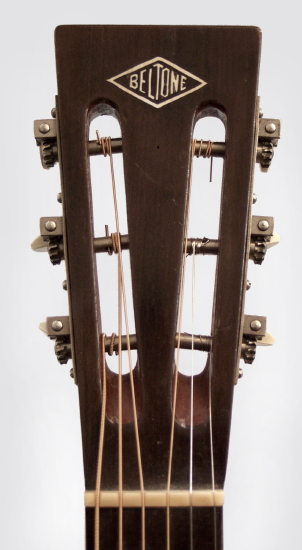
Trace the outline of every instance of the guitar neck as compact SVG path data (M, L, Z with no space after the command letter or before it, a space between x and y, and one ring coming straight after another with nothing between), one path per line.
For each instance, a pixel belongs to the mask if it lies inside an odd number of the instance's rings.
M37 121L35 133L45 168L59 162L61 174L63 217L41 219L41 238L33 248L41 249L46 242L53 264L65 259L69 302L69 317L49 318L44 331L56 341L56 353L61 364L72 358L73 375L79 391L85 486L86 526L86 549L150 550L156 547L172 550L222 550L223 487L226 473L234 387L240 375L239 360L252 363L258 342L267 341L265 317L244 315L248 260L261 263L273 234L273 218L252 215L254 166L256 161L267 171L280 133L279 121L260 118L257 90L261 39L259 28L250 27L163 26L63 26L56 29L56 53L58 88L55 121ZM218 239L194 238L188 234L193 158L224 157ZM195 256L209 254L217 256L211 331L209 335L189 334L180 325L187 254ZM116 220L115 233L103 237L95 234L89 156L109 156ZM117 254L118 318L116 330L112 337L103 334L96 253ZM120 235L112 152L123 154L128 234ZM199 119L208 116L219 118L225 126L225 143L192 139L194 127ZM207 352L208 356L203 372L189 377L179 372L179 353L182 348ZM110 115L119 120L121 135L112 140L99 135L95 141L89 139L89 125L99 115ZM123 269L123 250L129 251L131 272L135 334L129 335ZM118 373L111 372L106 363L107 354L118 353ZM130 371L123 375L121 354L127 349ZM132 366L130 350L137 350L137 363ZM124 310L126 333L122 333Z

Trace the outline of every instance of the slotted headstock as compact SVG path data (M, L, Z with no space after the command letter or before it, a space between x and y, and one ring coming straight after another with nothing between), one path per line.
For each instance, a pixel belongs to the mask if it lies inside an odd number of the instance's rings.
M59 160L61 174L63 218L41 218L41 235L33 248L42 249L47 244L54 263L65 260L69 301L69 318L49 318L44 328L50 338L56 338L57 356L62 363L72 358L74 375L79 390L86 497L86 549L94 549L96 489L100 426L102 415L104 430L100 515L101 526L100 543L102 548L144 548L169 548L176 550L187 548L213 550L222 549L222 509L234 385L238 379L240 357L249 363L253 360L257 341L267 341L265 317L244 316L244 300L247 283L247 266L249 258L261 264L268 242L273 236L273 219L265 216L251 217L254 165L257 160L266 171L281 131L279 121L259 118L257 90L260 53L260 30L253 27L159 26L63 26L56 29L56 48L58 91L55 120L36 122L35 133L46 169ZM102 337L95 253L129 249L131 268L135 332L128 340L128 346L137 350L138 364L132 374L137 405L133 403L131 374L120 376L109 371L104 375L104 353L127 348L127 337ZM95 236L90 177L90 155L111 153L123 153L128 227L128 234L119 238ZM180 307L184 257L191 253L217 255L211 334L203 336L182 334L177 323ZM191 238L186 233L193 156L224 156L224 163L218 240ZM199 349L209 354L206 369L194 378L194 391L188 378L177 374L175 352L177 348ZM191 139L198 118L214 115L223 121L226 133L225 144ZM110 114L119 120L122 138L89 141L89 124L98 114ZM141 486L134 409L136 410L144 490ZM106 418L101 408L105 385L106 389ZM119 465L122 458L122 495ZM122 538L120 532L121 515L123 525ZM141 520L143 507L146 520Z

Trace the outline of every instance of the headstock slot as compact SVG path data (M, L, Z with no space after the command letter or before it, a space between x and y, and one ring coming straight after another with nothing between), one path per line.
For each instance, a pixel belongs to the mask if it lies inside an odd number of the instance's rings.
M105 228L107 224L109 233L116 233L116 228L109 158L102 155L90 156L91 182L93 206L94 232L94 238L105 237ZM102 324L102 329L108 336L118 333L118 325L117 314L118 310L117 297L117 256L113 251L113 247L109 247L110 253L96 254L96 259L98 275L98 284L100 297ZM123 156L122 152L114 155L114 166L117 194L118 212L120 224L120 231L122 235L128 235L128 229L123 167ZM97 141L97 130L100 136L109 136L113 138L121 136L121 129L117 118L109 115L102 115L94 118L90 123L89 136L89 141ZM132 290L129 251L123 250L123 261L130 334L135 334L135 326L133 310ZM116 354L111 357L107 354L106 361L109 369L117 374L118 368ZM123 373L130 372L127 358L127 352L124 352ZM132 361L134 368L137 362L137 351L132 351ZM123 317L123 334L125 334L125 323ZM96 110L101 109L105 110L106 106L99 106Z
M194 158L193 163L191 198L190 203L190 213L188 227L188 235L189 239L199 238L218 239L220 211L221 189L224 158ZM194 334L211 335L211 327L217 255L196 254L195 261L195 276L196 284L194 300ZM193 138L197 140L216 142L225 142L225 128L223 122L217 117L208 115L198 119L194 127ZM190 254L186 259L186 266L182 331L192 333L192 270L193 258ZM185 375L190 375L191 363L190 351L180 350L179 372ZM197 374L203 371L208 358L197 351L193 351L194 371ZM210 167L213 162L212 181L210 183Z

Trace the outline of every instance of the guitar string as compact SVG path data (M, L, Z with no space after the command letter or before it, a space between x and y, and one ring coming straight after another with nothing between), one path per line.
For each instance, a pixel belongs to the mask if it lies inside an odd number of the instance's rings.
M214 456L213 435L212 412L212 360L210 360L209 379L209 421L210 443L211 465L211 476L213 500L213 518L214 540L214 550L217 550L217 512L215 492L215 475ZM190 485L193 491L193 484L192 480L193 476L193 466L192 462L193 456L193 393L193 371L191 374L191 420L190 427L191 431L190 438L190 451L191 455L190 462ZM195 243L193 243L193 255L192 278L192 321L194 318L194 307L195 299L194 301L195 287ZM209 141L207 151L203 158L210 157L210 182L212 182L213 156L211 155L212 147L212 142ZM193 523L192 504L190 510L190 530L191 550L193 550ZM193 341L194 327L192 327L192 353L193 351ZM193 369L193 352L192 354L192 371ZM201 148L202 140L200 143L200 150Z
M121 266L120 249L118 252L118 492L119 514L119 550L122 550L123 546L123 443L122 434L123 430L122 413L122 345L121 337L122 335L122 309L121 274Z
M145 530L145 497L143 471L142 465L140 441L139 436L137 412L133 374L133 368L130 344L130 337L128 313L125 288L125 284L121 245L120 238L119 220L117 198L113 159L111 144L111 139L107 137L106 142L107 149L109 154L115 214L116 222L118 255L119 275L119 294L121 298L119 312L121 312L123 304L126 331L127 347L129 366L130 383L133 409L135 435L138 463L142 508L142 550L145 550L146 543ZM122 406L120 398L122 394L122 388L119 389L119 426L119 430L122 434ZM122 314L119 317L119 357L122 356L121 350L122 346L121 338L122 332ZM120 550L122 550L122 512L120 512L119 530ZM122 386L122 374L121 365L119 365L119 386ZM120 510L122 507L122 487L119 486L120 498L119 496ZM120 435L119 440L122 445L122 436ZM119 450L119 457L123 454ZM121 466L122 468L122 459Z
M214 540L214 550L217 550L217 514L215 498L215 473L214 462L213 439L212 414L212 362L210 358L209 379L209 421L210 443L211 465L211 478L212 482L213 504L214 502L213 511ZM212 149L213 143L209 139L206 151L203 158L210 158L210 176L209 181L212 182L213 160ZM200 140L199 151L198 149L197 157L201 155L202 140Z
M142 496L142 549L145 550L145 503L144 486L139 438L134 387L132 361L130 349L130 344L128 320L121 251L120 239L118 237L119 271L119 279L121 288L120 292L123 296L125 316L125 321L127 329L127 343L130 371L131 389L133 405L139 467L140 480ZM167 510L167 549L170 550L170 523L169 519L170 499L170 493L175 417L176 409L177 379L180 349L180 338L183 303L185 271L186 255L183 255L182 270L181 296L178 319L178 334L177 357L175 372L175 382L173 396L172 424L168 476L167 493L168 497ZM211 459L212 486L214 505L213 509L214 515L214 536L215 550L217 549L217 540L215 492L214 458L213 447L213 439L211 405L211 385L212 368L210 364L209 399L209 413L210 435ZM193 427L193 373L191 373L191 388L190 435L190 493L193 489L193 439L192 435ZM116 195L115 182L111 144L111 140L107 137L106 142L107 149L109 153L110 160L117 227L117 234L120 235ZM195 146L195 139L192 146L192 152L185 226L185 251L187 247L187 235L192 178L192 168ZM121 336L122 330L119 326L119 418L122 419L122 398L121 375L122 371L121 356ZM120 511L119 516L119 544L120 550L122 550L122 475L119 473L119 507ZM122 471L122 430L119 428L120 433L119 438L119 470ZM194 265L192 277L194 278L194 285L192 285L192 309L194 304L195 268L195 248L193 243L193 251ZM192 519L191 521L191 542L192 540ZM192 311L192 319L195 315ZM193 338L192 340L192 352L193 350ZM193 358L192 360L192 370L193 368ZM192 513L192 504L190 508ZM192 328L192 336L194 331Z
M111 145L111 139L109 138L100 137L98 130L97 131L97 143L102 147L104 158L109 154L110 162L112 188L115 214L117 236L118 270L118 354L118 510L118 521L119 527L118 544L119 550L122 550L123 546L123 459L122 420L122 342L121 338L122 334L122 296L121 273L121 261L119 231L119 223L114 172ZM114 251L116 248L116 242L112 235Z
M213 494L213 516L214 538L214 550L217 550L217 520L216 513L215 490L215 480L214 461L213 440L212 417L212 360L210 356L209 379L209 383L208 387L209 393L209 421L210 443L211 465L212 494ZM208 141L208 145L204 158L210 157L210 176L209 181L212 182L213 158L212 151L212 147L213 143L210 141ZM200 147L198 156L200 155L202 140L200 143Z
M212 412L212 373L213 375L212 362L211 357L210 357L209 380L209 420L210 442L211 464L212 490L214 507L213 505L213 517L214 539L214 550L217 550L217 512L215 494L215 476L214 459L213 436Z
M170 550L170 541L171 537L170 530L170 493L172 469L173 452L176 410L176 402L177 394L178 376L180 352L180 339L182 320L184 296L185 273L186 269L186 255L188 236L188 224L189 216L192 181L192 177L194 154L196 143L196 139L192 140L190 164L188 193L185 211L184 230L185 240L182 261L181 274L180 293L178 313L177 324L177 347L175 367L174 388L172 398L172 415L170 439L170 444L168 464L167 487L167 503L166 507L167 519L166 529L167 535L167 550Z
M100 499L101 481L102 465L103 455L104 441L106 406L107 391L106 384L106 372L105 349L105 334L101 334L101 346L102 368L102 402L101 415L100 432L99 441L98 460L97 465L96 488L95 511L95 530L94 549L99 550L100 546Z
M190 502L190 549L193 550L193 512L192 503L193 481L193 422L194 400L194 342L193 338L194 332L195 297L195 257L196 259L195 250L195 242L193 242L192 261L192 330L191 353L191 370L190 393L190 469L189 480Z

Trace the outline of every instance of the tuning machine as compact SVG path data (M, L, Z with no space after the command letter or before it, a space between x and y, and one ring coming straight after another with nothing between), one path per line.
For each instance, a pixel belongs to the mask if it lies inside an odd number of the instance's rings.
M41 162L44 169L48 169L54 166L58 160L57 137L57 125L55 119L44 119L34 121L34 135L37 144L40 148L40 152Z
M250 254L249 258L253 260L255 264L261 265L264 259L267 249L274 246L280 242L280 236L276 233L274 233L274 218L269 216L252 216L251 233L251 237Z
M63 238L63 217L42 217L40 220L40 236L36 239L35 239L31 245L31 248L35 251L41 252L48 251L51 263L54 265L58 265L64 259Z
M281 121L277 119L260 118L259 123L258 143L257 152L257 161L260 165L261 172L267 172L269 168L273 158L274 154L274 148L277 147L281 132Z
M72 356L70 338L70 333L69 316L61 316L59 317L48 317L45 322L40 323L39 327L50 339L55 340L55 353L58 360L60 364L66 364Z
M268 346L273 345L275 341L274 337L266 331L267 320L266 317L262 316L244 315L243 326L243 341L241 349L241 358L248 364L252 364L255 358L257 345Z

